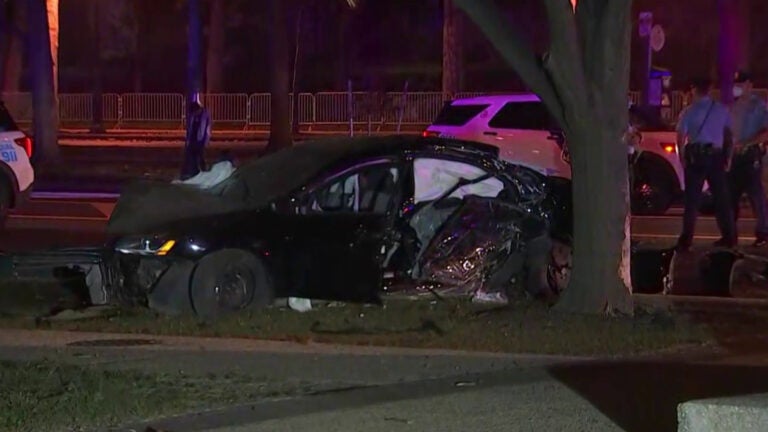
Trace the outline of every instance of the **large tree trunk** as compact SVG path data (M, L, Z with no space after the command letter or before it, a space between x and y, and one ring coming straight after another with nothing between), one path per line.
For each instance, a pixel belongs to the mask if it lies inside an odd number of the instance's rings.
M543 56L535 55L529 45L509 24L493 0L454 0L476 23L530 89L537 93L566 133L573 166L574 251L573 270L569 286L560 299L558 308L564 311L590 313L632 313L630 290L628 218L629 212L628 200L629 194L627 148L622 143L622 137L627 125L626 101L629 81L629 49L631 22L631 1L617 1L579 0L574 17L572 5L561 0L545 0L549 18L550 50Z
M225 30L226 8L226 2L219 0L210 0L210 7L209 34L207 49L206 62L206 94L221 93L224 91L223 77L224 69L224 53L226 45Z
M734 75L737 68L737 64L740 48L739 49L738 31L737 27L738 23L739 7L736 0L717 0L717 6L720 23L720 28L718 46L718 74L720 81L720 93L722 102L728 104L733 101L732 91Z
M53 76L54 96L58 102L58 89L59 85L58 62L59 38L59 0L46 0L46 8L47 12L51 55L52 60Z
M443 46L442 69L442 88L443 98L447 100L453 97L456 93L460 91L461 84L462 62L462 50L461 35L462 29L460 11L455 6L453 0L443 0Z
M266 152L272 152L291 145L292 143L290 117L290 82L289 71L291 70L289 46L287 42L288 38L288 27L285 0L268 0L270 30L269 53L269 83L271 98L270 136Z
M23 70L24 42L22 28L26 28L26 8L23 0L10 1L6 4L4 20L2 24L4 33L4 42L2 56L2 74L0 74L0 84L4 93L10 93L19 92Z
M36 163L53 161L59 157L59 150L57 138L58 126L58 113L54 87L54 81L52 53L48 25L48 12L46 6L46 0L27 0L27 14L28 22L27 29L29 61L31 75L33 99L33 131L36 150L33 157Z
M92 94L91 98L92 114L92 119L91 132L96 133L102 133L106 131L103 124L103 77L102 68L103 58L102 45L101 41L103 32L101 30L102 17L101 10L101 2L92 0L90 4L89 17L89 28L91 35L91 74Z
M187 85L187 96L188 106L200 94L202 85L202 75L203 32L202 19L201 0L187 0L188 10L188 30Z

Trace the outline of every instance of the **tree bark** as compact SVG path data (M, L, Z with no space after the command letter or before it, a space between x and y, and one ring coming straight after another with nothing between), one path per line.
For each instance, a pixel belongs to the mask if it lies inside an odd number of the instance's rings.
M46 8L47 12L50 43L50 47L53 69L53 78L54 96L57 102L59 85L58 80L59 76L58 71L59 32L59 0L47 0Z
M203 30L202 21L201 0L187 0L188 12L188 30L187 85L187 100L189 106L201 92L202 84L202 68Z
M36 150L33 157L35 163L55 161L59 155L59 148L57 139L58 129L58 113L54 87L54 71L48 24L48 13L46 0L27 0L27 14L28 22L27 29L29 61L32 85L33 113L33 131Z
M224 71L224 53L226 46L225 21L226 17L225 0L210 0L209 36L208 40L206 60L206 93L224 93L223 75Z
M721 101L726 104L730 104L733 100L732 89L733 85L734 75L737 69L737 62L740 49L739 47L737 23L738 17L738 9L737 0L718 0L717 3L718 14L720 22L720 28L718 44L718 71L720 86Z
M16 0L8 2L7 14L5 18L4 28L7 32L5 45L3 55L2 76L0 76L0 84L4 93L10 93L19 92L23 70L24 46L25 42L21 28L25 27L26 17L24 0Z
M462 50L461 35L462 29L460 11L455 6L453 0L443 0L443 46L442 69L442 91L444 100L448 100L461 90L460 87L462 68Z
M628 200L629 194L627 150L621 143L627 123L626 97L629 83L629 54L631 1L578 0L575 17L571 3L560 0L545 0L550 30L550 51L538 58L521 36L514 32L492 0L454 0L478 25L508 63L517 71L521 78L542 100L566 133L572 161L574 226L574 266L569 286L559 301L558 309L570 312L593 313L632 313L629 273Z
M292 145L290 117L290 82L289 71L291 70L289 46L287 42L289 37L285 0L268 0L267 3L270 20L269 63L269 84L271 96L271 106L270 135L266 152L272 152Z
M102 68L103 60L102 45L101 41L102 37L101 25L102 21L101 6L101 2L97 0L91 0L89 14L89 24L91 35L91 73L92 95L91 103L92 109L92 124L90 129L92 133L104 133L105 129L103 123L103 77Z

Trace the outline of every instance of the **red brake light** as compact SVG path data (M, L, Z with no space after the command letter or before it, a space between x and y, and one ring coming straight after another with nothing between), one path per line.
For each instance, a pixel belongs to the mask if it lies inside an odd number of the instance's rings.
M15 139L16 144L24 149L29 159L30 157L31 159L33 153L32 142L31 138L30 138L26 136L24 137Z
M430 131L426 130L422 132L422 137L426 137L424 138L431 137L439 137L440 135L440 133L435 131Z
M661 146L664 151L665 152L669 154L675 153L676 151L676 146L675 144L667 143L661 143Z

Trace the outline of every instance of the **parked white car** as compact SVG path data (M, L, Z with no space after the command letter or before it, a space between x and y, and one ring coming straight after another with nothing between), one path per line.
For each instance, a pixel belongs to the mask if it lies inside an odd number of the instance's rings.
M3 103L0 101L0 226L2 226L8 211L19 205L24 197L31 189L34 179L34 171L30 161L33 150L32 140L24 132L20 130Z
M446 104L434 122L422 133L426 136L441 136L486 143L499 147L500 157L507 161L527 166L549 176L571 178L571 170L567 149L559 132L559 127L549 114L545 106L535 94L518 94L483 96L454 100ZM633 212L637 214L663 214L683 190L683 173L676 146L674 131L641 132L642 138L638 150L639 154L634 165L632 201Z

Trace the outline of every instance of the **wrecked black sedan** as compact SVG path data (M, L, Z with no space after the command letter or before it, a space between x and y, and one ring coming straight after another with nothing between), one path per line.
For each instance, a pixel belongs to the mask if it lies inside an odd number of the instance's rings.
M394 136L321 140L302 144L246 162L225 180L207 187L147 182L130 185L120 197L107 227L112 239L103 257L84 266L93 303L139 303L164 312L192 312L205 317L250 306L268 306L277 296L378 303L381 294L404 281L423 282L480 298L503 298L515 282L524 282L533 292L558 292L557 271L565 264L557 262L552 246L554 240L568 244L571 230L570 187L568 180L545 177L530 169L501 161L494 146L435 138Z

